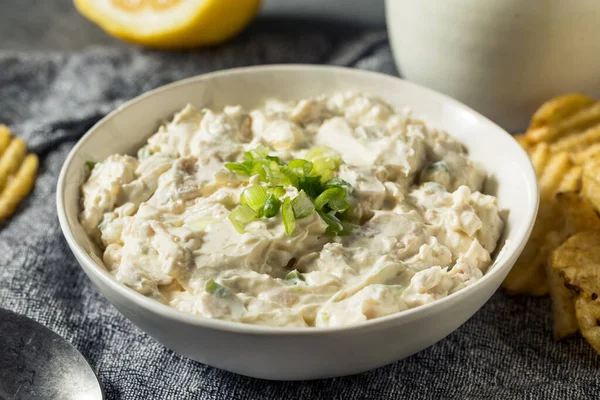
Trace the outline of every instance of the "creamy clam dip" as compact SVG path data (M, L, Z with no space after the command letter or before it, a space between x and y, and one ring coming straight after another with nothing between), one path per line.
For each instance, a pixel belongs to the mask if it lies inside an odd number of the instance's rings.
M295 101L268 100L259 108L248 111L239 106L226 106L222 110L198 109L188 105L150 137L137 156L115 155L88 167L92 171L82 187L81 225L102 251L103 264L118 281L148 297L182 311L211 318L283 327L339 326L358 323L435 301L479 280L486 271L503 229L496 198L480 192L487 175L481 166L470 160L463 146L447 134L412 116L408 110L396 110L376 97L350 91Z

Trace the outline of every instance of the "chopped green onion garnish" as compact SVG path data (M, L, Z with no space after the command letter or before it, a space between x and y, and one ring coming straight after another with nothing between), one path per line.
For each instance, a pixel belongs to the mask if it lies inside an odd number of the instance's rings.
M212 279L211 279L206 282L205 287L206 292L216 297L224 297L230 294L229 290L223 286L219 284Z
M281 183L285 185L297 187L298 185L298 177L296 173L290 168L286 166L281 166L280 169L281 177L280 179Z
M320 157L322 158L318 158L313 161L313 170L316 175L320 175L325 171L332 171L336 169L336 164L329 159Z
M259 146L254 149L244 153L244 160L247 161L253 161L266 158L268 154L268 150L264 147L263 146Z
M297 182L297 177L289 167L282 165L277 164L275 161L266 162L268 166L267 165L268 172L266 180L268 183L280 185L292 186L296 186Z
M251 169L250 175L252 176L255 175L259 175L261 178L261 180L266 182L269 180L270 172L269 168L268 167L268 163L265 161L255 161Z
M347 182L340 178L332 178L325 183L325 187L327 188L336 187L342 187L351 188L352 186Z
M97 163L93 161L86 161L85 164L89 170L93 170L93 169Z
M262 186L257 185L250 186L243 191L240 197L240 204L247 205L251 208L257 213L262 210L264 206L267 199L267 193L266 189Z
M322 211L317 211L323 220L327 223L328 227L326 228L326 232L332 233L337 235L337 234L341 233L344 229L344 227L339 219L333 215Z
M289 284L293 285L297 285L303 283L307 282L306 281L303 275L296 270L292 270L294 271L290 271L285 277L284 280Z
M288 163L289 168L296 170L301 174L304 175L309 175L313 168L313 164L309 161L302 159L294 159Z
M289 197L286 197L283 202L282 207L282 218L285 229L287 235L291 235L295 229L295 220L294 211Z
M313 161L320 158L328 159L333 163L337 164L337 166L341 165L342 160L339 154L334 150L326 146L318 146L308 151L306 155L306 160Z
M278 213L281 205L281 201L278 197L273 194L268 194L266 200L263 210L263 216L267 218L271 218L276 216Z
M236 230L244 234L246 224L256 219L264 217L269 218L277 216L280 209L286 233L290 235L295 231L296 220L309 216L316 209L328 226L327 232L343 235L356 227L348 222L353 219L350 205L346 199L352 188L349 183L335 176L335 172L343 161L337 152L327 147L317 147L308 152L305 159L295 159L286 164L277 157L268 155L267 148L260 146L245 153L243 162L228 163L224 165L231 171L247 176L259 176L261 181L270 186L254 185L245 189L240 196L240 206L233 211L229 217ZM292 186L299 189L299 194L292 199L286 196L285 186Z
M235 173L246 176L251 176L251 168L248 168L247 164L243 163L235 163L231 162L225 164L225 167L229 170Z
M280 165L283 165L282 161L278 158L280 157L272 156L267 155L265 158L267 159L265 160L273 161Z
M245 225L250 222L257 218L257 214L249 205L242 204L230 213L229 218L236 231L242 234L245 232Z
M321 176L321 181L324 182L333 177L334 173L342 163L342 159L337 152L330 148L321 146L322 147L317 147L309 151L305 158L313 163L312 174Z
M272 194L278 198L279 198L283 197L286 193L285 189L281 186L274 186L269 188L268 187L267 192L268 194Z
M350 206L345 199L346 197L346 190L340 187L333 187L324 191L315 199L314 204L317 210L323 210L324 207L327 206L332 210L338 212L343 212Z
M299 193L291 202L296 219L304 218L312 214L315 209L315 206L310 198L304 191L300 191Z
M307 194L313 198L316 198L324 189L322 185L320 176L299 176L298 179L298 189L305 191Z

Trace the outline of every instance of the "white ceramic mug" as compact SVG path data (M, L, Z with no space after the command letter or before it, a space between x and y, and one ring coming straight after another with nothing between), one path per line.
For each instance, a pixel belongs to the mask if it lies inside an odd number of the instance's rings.
M600 95L600 0L552 0L534 1L512 0L386 0L386 19L392 48L399 71L406 78L447 94L470 106L510 131L525 129L532 113L546 100L553 96L570 92L580 92L595 96Z

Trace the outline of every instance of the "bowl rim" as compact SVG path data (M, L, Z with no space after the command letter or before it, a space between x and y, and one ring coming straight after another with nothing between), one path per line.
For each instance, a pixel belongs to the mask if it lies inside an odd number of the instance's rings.
M508 263L512 265L523 249L532 231L539 205L539 190L535 172L527 154L508 132L484 116L460 102L446 95L395 76L382 73L341 66L302 64L273 64L228 69L206 73L176 81L145 92L127 101L96 122L77 142L70 151L61 168L57 184L56 201L60 227L67 242L81 267L87 274L91 274L122 297L147 311L178 322L210 329L244 334L287 335L312 335L373 329L394 321L409 321L444 308L480 289L496 275L502 273ZM177 87L218 77L250 73L260 71L283 71L292 72L301 70L316 73L327 70L352 75L369 75L374 79L394 81L421 91L426 95L435 97L476 117L478 123L486 124L505 134L513 142L508 146L512 146L528 186L528 197L531 203L526 218L522 219L523 223L512 228L517 230L511 251L501 265L494 261L485 275L474 283L436 301L385 316L353 324L333 327L275 327L264 325L256 325L210 318L183 312L145 296L119 282L104 268L94 261L90 255L78 243L70 227L65 205L64 196L67 174L79 150L88 139L97 132L98 128L134 104Z

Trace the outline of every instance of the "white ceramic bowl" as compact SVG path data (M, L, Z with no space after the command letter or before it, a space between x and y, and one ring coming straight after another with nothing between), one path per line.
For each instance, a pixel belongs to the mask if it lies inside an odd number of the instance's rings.
M533 112L545 101L551 97L569 92L582 92L593 96L600 95L600 0L567 1L563 0L527 1L519 0L386 0L386 18L392 48L398 69L408 79L454 97L511 131L521 130L526 127Z
M64 163L57 186L57 205L60 224L69 246L89 278L116 308L139 327L160 342L177 352L206 364L248 376L281 380L321 378L352 374L368 370L402 359L435 343L454 331L477 311L497 289L520 253L530 233L537 210L538 194L535 174L526 154L507 133L482 116L450 98L397 78L380 74L336 67L287 65L244 68L207 74L168 85L145 94L120 107L96 124L75 146ZM117 282L95 259L95 249L78 222L80 187L86 176L84 165L86 160L101 160L113 153L134 153L157 128L160 122L188 103L201 107L235 104L252 107L267 97L294 99L345 89L353 89L378 95L397 107L411 106L415 114L448 131L467 145L473 159L484 162L491 176L485 190L498 196L499 204L505 212L506 227L500 251L488 273L475 284L436 302L354 326L338 328L275 328L220 321L183 313L154 301Z

